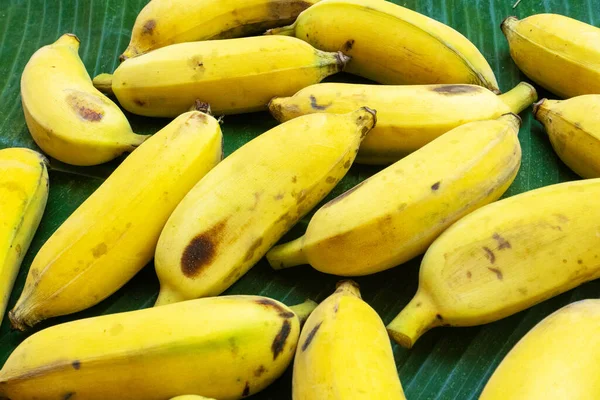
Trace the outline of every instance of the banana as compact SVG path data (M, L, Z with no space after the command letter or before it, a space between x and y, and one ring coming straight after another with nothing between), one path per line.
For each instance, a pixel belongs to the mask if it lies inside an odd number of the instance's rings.
M299 13L319 0L158 0L153 0L142 9L135 22L130 43L126 50L120 57L122 61L171 44L216 39L225 39L262 33L267 29L285 25L293 22Z
M600 177L600 95L585 95L561 101L543 99L534 106L534 116L545 128L554 149L565 164L575 172L585 178L595 178Z
M463 83L483 86L495 92L499 92L497 81L491 68L477 48L465 37L450 27L423 15L390 2L378 0L322 0L299 15L295 23L287 27L270 30L270 34L295 36L306 41L319 49L327 51L341 51L352 58L345 70L383 84L450 84Z
M345 281L338 284L336 292L320 304L309 317L301 333L293 370L293 400L404 400L405 396L398 376L390 341L381 318L361 297L357 284L351 281Z
M366 164L387 164L395 162L423 146L443 134L467 122L494 119L511 112L517 114L537 100L537 93L531 85L522 82L506 94L497 96L483 87L471 85L455 85L391 86L333 83L326 83L310 86L287 98L274 98L269 105L270 113L280 122L311 113L325 112L330 113L346 113L365 105L376 109L378 113L378 123L362 143L356 162Z
M473 326L492 322L513 314L600 276L600 249L597 244L600 233L597 222L600 218L596 200L600 193L600 178L553 185L514 196L486 206L455 223L433 243L423 258L417 294L388 327L391 336L402 346L409 347L426 331L437 326Z
M290 363L294 355L300 331L300 322L316 307L312 301L290 308L272 299L258 296L225 296L217 298L201 299L168 306L85 319L58 325L41 331L28 338L15 349L0 372L0 396L16 400L52 399L121 400L163 400L185 393L198 393L221 400L235 400L259 392L281 375Z
M520 20L515 17L509 17L502 22L502 30L508 41L512 58L522 72L535 82L554 93L565 98L588 94L600 94L600 28L595 27L568 17L554 14L539 14Z
M247 272L289 229L325 197L348 171L356 155L361 140L375 124L375 113L366 107L349 114L314 114L298 118L278 126L246 144L229 156L192 189L172 214L161 234L156 251L155 264L161 287L157 305L220 294Z
M520 121L516 115L508 114L496 120L473 122L456 128L400 161L385 169L322 207L311 219L305 235L294 241L274 247L266 256L272 268L279 269L308 263L321 272L345 276L356 276L372 274L401 264L424 252L431 243L447 228L463 216L497 199L507 190L519 170L521 154L518 136Z
M47 154L65 163L81 166L97 165L111 160L126 152L130 152L150 136L134 134L123 112L111 100L95 89L84 65L78 55L79 40L75 35L65 34L54 43L37 50L27 64L21 77L21 93L23 110L28 128L37 145Z
M220 161L222 154L222 135L218 122L212 117L194 110L180 116L134 151L113 173L61 226L44 245L34 259L22 295L9 315L14 327L24 330L47 318L73 313L95 305L121 287L151 260L161 231L169 216L190 189L213 167Z
M598 360L600 356L600 300L584 300L566 306L547 317L522 338L504 359L492 376L483 391L480 400L520 399L537 400L560 400L564 399L593 400L600 398L600 382L598 378Z
M216 399L208 398L203 396L195 395L184 395L182 396L178 396L174 398L170 399L173 400L214 400Z
M104 92L114 94L125 109L136 114L154 117L170 117L183 113L196 98L208 103L215 114L231 114L265 110L270 100L276 96L290 96L302 88L319 82L326 77L342 70L348 58L340 53L328 53L317 50L308 44L296 38L269 36L177 44L160 49L145 55L127 60L119 66L113 75L102 74L94 79L94 84Z
M8 148L0 150L0 211L0 264L0 324L1 324L11 292L21 264L41 220L47 201L49 186L47 167L47 160L40 154L32 150L21 148Z

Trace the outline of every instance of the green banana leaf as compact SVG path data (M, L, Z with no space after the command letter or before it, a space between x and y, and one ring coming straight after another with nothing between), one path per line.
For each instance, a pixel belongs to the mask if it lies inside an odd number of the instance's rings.
M76 33L82 41L80 54L92 77L101 72L112 72L118 63L118 57L127 45L132 25L139 10L146 4L147 0L0 0L0 144L0 148L17 146L37 148L25 125L19 94L20 75L30 56L40 47L56 40L63 32ZM412 350L393 346L398 370L408 400L443 399L476 399L497 365L516 342L541 319L566 304L584 298L598 297L600 282L591 282L523 312L492 324L470 328L437 328L424 335ZM395 2L448 24L467 36L488 59L504 92L525 78L510 59L507 44L499 28L500 22L509 15L525 16L548 12L563 14L598 26L600 22L600 0L524 0L513 10L513 0L408 0ZM8 307L13 307L23 286L30 263L41 246L58 227L103 181L118 164L119 160L99 167L83 168L72 167L52 160L49 203L39 229L25 259ZM256 294L270 296L291 305L309 298L320 301L333 292L337 278L319 273L306 266L274 273L263 259L225 294ZM523 113L524 124L519 135L524 153L520 173L506 196L560 182L577 179L554 154L542 129L528 110ZM359 279L364 299L376 309L386 324L400 311L416 291L420 258L392 270ZM158 292L158 283L153 266L149 265L128 284L104 302L79 314L42 323L36 330L69 320L148 307L152 306ZM276 124L266 112L246 115L225 117L223 126L226 155ZM29 335L11 330L6 318L0 328L0 366L14 349ZM291 367L281 378L253 399L291 399ZM375 167L354 166L327 199L334 197L378 171ZM143 118L128 114L136 133L154 133L167 124L167 120ZM285 238L298 237L307 227L308 215ZM359 81L348 75L331 78L337 81ZM540 96L555 97L541 90Z

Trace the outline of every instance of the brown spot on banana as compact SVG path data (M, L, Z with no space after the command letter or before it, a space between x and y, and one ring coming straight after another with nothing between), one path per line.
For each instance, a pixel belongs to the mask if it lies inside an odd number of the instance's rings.
M249 382L246 382L245 386L242 393L242 397L247 397L250 393L250 389Z
M271 349L273 356L273 360L276 360L283 350L285 346L288 337L291 331L291 326L290 322L286 318L283 322L281 329L275 337L272 344Z
M486 247L483 247L484 252L485 250L486 256L492 265L493 263L494 265L496 258L494 253L490 248Z
M244 258L244 262L249 261L253 258L256 251L262 244L263 243L263 239L261 238L257 238L249 248Z
M311 106L314 110L323 111L328 109L332 104L332 103L327 104L323 105L318 104L318 102L315 96L314 95L310 95L310 98Z
M92 249L92 256L93 254L94 258L98 258L102 256L107 253L108 249L106 243L102 242Z
M223 220L205 232L198 235L192 239L185 249L181 258L181 270L186 277L193 278L197 277L201 272L203 267L209 264L215 257L217 248L222 238L222 233L227 223L227 220Z
M75 396L75 392L70 392L66 393L63 397L63 400L67 400L71 399Z
M437 182L431 186L432 191L436 191L439 190L441 183L442 182Z
M331 184L335 182L336 182L336 178L332 176L329 176L328 178L327 176L326 183Z
M256 377L260 377L261 376L267 371L264 365L260 365L254 372L254 376Z
M498 280L503 280L503 274L501 270L497 268L488 267L488 271L489 270L495 274Z
M306 351L314 339L315 336L320 328L322 324L322 321L316 325L312 328L303 344L301 348L303 352Z
M73 361L71 365L72 365L72 366L75 370L79 370L81 367L81 362L78 360L74 360L76 361Z
M492 238L498 242L498 250L509 249L513 248L512 247L510 243L511 242L509 242L497 233L494 233Z
M486 89L481 87L473 85L441 85L430 89L434 92L444 95L455 95L475 93L481 92Z
M342 47L341 51L343 52L347 52L351 51L354 45L355 41L354 39L349 39L351 40L346 41Z
M148 20L142 27L142 34L145 35L151 35L154 33L156 26L156 20L152 19Z
M92 95L82 92L74 91L66 97L66 101L74 112L81 118L84 120L92 122L97 122L102 120L104 116L104 111L101 106L100 101Z
M256 300L256 303L267 308L271 308L278 312L279 316L287 319L295 317L294 313L288 310L287 310L274 300L267 298L263 298Z

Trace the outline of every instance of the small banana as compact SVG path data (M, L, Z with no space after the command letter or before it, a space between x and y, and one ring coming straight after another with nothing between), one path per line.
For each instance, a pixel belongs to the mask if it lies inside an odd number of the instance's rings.
M319 0L158 0L153 0L142 9L135 22L129 46L121 56L121 60L128 59L171 44L216 39L226 39L262 33L267 29L285 25L293 22L299 13Z
M534 117L543 124L550 139L552 146L563 162L579 175L585 178L595 178L600 177L600 95L584 95L561 101L543 99L534 106Z
M600 28L558 14L538 14L520 20L515 17L509 17L502 22L502 30L509 43L511 56L521 71L535 82L554 93L565 98L588 94L600 94Z
M169 216L184 196L208 171L220 161L222 153L220 124L212 117L195 110L180 116L134 151L112 174L61 226L44 245L34 259L22 295L9 315L14 327L24 330L47 318L74 313L96 304L116 291L151 260L161 231Z
M236 400L256 393L268 386L283 373L293 358L299 337L301 320L306 318L317 304L310 301L291 308L275 300L259 296L226 296L190 301L173 305L80 320L51 327L29 337L15 349L0 372L0 396L16 400L53 399L118 400L163 400L185 393L198 393L221 400Z
M328 53L317 50L297 38L270 36L176 44L163 48L142 56L127 60L119 66L113 75L102 74L94 79L94 84L105 93L114 93L122 106L132 113L154 117L170 117L183 113L196 98L208 103L215 114L231 114L265 110L270 100L276 96L290 96L302 88L319 82L326 77L342 70L349 58L340 53Z
M497 199L507 190L519 170L521 153L518 137L520 121L516 115L508 114L496 120L474 122L458 127L328 203L313 216L304 236L291 242L277 246L267 253L267 258L272 267L278 269L308 263L321 272L345 276L368 275L397 266L424 252L431 243L447 228L463 216Z
M324 51L341 51L352 58L345 71L386 84L450 84L463 83L483 86L495 92L499 92L497 81L491 68L479 50L465 37L450 27L421 14L387 1L375 0L322 0L299 15L297 20L292 26L271 30L270 34L295 36Z
M600 276L600 249L598 245L600 210L597 206L597 199L600 194L600 178L553 185L514 196L483 207L454 224L433 243L423 258L417 294L398 316L387 326L390 334L401 346L410 347L425 331L437 326L475 326L498 320L518 312Z
M126 152L130 152L142 143L148 136L134 134L123 112L111 100L95 89L84 65L78 55L79 40L75 35L65 34L54 43L37 50L27 64L21 77L21 93L23 109L27 125L34 140L45 153L65 163L82 166L95 165L109 161Z
M328 83L312 85L287 98L275 98L268 104L271 113L280 123L302 115L321 112L334 113L345 113L366 105L378 111L378 124L362 142L356 162L367 164L387 164L395 162L423 146L443 134L467 122L494 119L511 112L517 114L537 100L537 93L531 85L523 82L505 94L497 96L483 87L472 85L434 85L394 86Z
M244 145L227 158L192 189L172 214L160 236L155 257L155 264L161 287L157 305L220 294L247 272L282 236L327 195L350 168L362 139L375 124L375 113L366 107L349 114L313 114L298 118L278 126Z
M32 150L21 148L8 148L0 150L0 296L0 324L1 324L11 292L21 264L41 220L47 201L49 184L46 159L40 154Z

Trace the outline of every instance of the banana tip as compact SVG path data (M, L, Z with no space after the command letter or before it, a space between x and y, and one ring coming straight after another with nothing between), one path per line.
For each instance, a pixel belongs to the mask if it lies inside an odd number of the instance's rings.
M521 127L522 123L522 119L518 114L511 112L505 114L503 114L502 117L507 116L509 116L513 118L513 119L517 121L518 127Z
M533 104L533 115L536 120L538 120L538 112L540 108L547 99L545 98L543 98L537 102Z
M8 314L9 319L13 330L18 330L23 332L27 330L29 328L28 327L21 319L17 317L15 310L11 310Z
M374 128L377 124L377 111L374 109L365 106L361 108L373 116L373 124L372 128Z
M409 336L399 332L393 330L389 328L387 328L388 335L389 335L392 340L401 346L408 349L412 348L414 344L414 342Z
M351 57L346 55L340 51L336 53L336 58L338 62L338 65L340 65L342 70L344 70L345 69L347 64L351 61Z
M504 34L505 32L505 30L509 24L510 23L516 21L518 21L518 18L515 16L508 16L502 21L500 27Z

